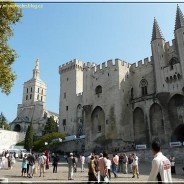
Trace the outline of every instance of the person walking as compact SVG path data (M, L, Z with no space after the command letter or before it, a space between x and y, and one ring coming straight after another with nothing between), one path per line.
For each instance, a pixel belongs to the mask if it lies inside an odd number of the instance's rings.
M12 169L12 155L9 155L7 159L8 161L8 169Z
M172 156L169 158L171 165L171 174L176 174L175 163L175 158L176 157Z
M84 172L84 168L85 160L84 154L82 154L80 158L81 166L81 172Z
M33 170L35 166L35 158L33 154L30 154L27 159L29 163L29 170L28 177L31 178L32 178L34 173L33 174Z
M57 173L57 168L59 160L59 158L57 154L55 156L54 154L53 163L53 173Z
M123 157L124 159L122 152L119 157L119 162L118 166L119 164L118 172L121 172L119 173L123 172Z
M73 169L74 165L73 161L74 157L73 158L73 153L70 153L70 157L67 159L68 163L68 180L73 180Z
M41 153L43 154L38 158L38 161L40 173L39 177L41 177L41 175L42 173L44 178L45 176L44 175L45 171L47 156L46 158L45 153Z
M91 183L91 181L94 181L92 182L97 181L97 174L95 170L94 157L92 154L91 159L89 165L88 177L88 181L90 181L87 183Z
M124 152L123 157L123 162L122 160L123 164L123 173L126 174L127 174L127 170L128 158L126 154Z
M139 178L139 174L138 161L138 156L136 156L136 153L133 153L132 157L133 159L132 166L133 174L132 178L136 178L135 177L136 174L138 179Z
M100 177L100 181L105 181L103 182L108 183L107 179L108 181L108 172L107 165L108 167L107 163L107 159L108 155L105 151L103 154L103 156L100 160L99 158L99 167Z
M171 164L169 160L166 156L164 156L160 150L161 148L161 144L159 139L158 138L153 140L151 145L153 154L154 155L154 159L152 161L152 168L149 176L148 181L158 181L160 183L165 182L163 183L168 183L172 182L171 169Z
M130 173L132 173L132 163L133 161L132 154L129 154L128 158L129 172Z
M111 167L112 163L110 159L109 160L109 156L107 156L107 167L109 180L111 180Z
M119 161L115 154L113 154L112 163L112 171L113 173L115 178L117 178L118 177L117 172L118 165Z
M24 155L22 162L22 173L21 171L22 175L20 175L25 177L26 172L27 168L27 161L25 156Z

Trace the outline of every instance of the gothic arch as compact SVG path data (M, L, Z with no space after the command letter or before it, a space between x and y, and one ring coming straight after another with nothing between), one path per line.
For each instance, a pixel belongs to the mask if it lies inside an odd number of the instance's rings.
M102 86L98 85L95 89L95 94L97 94L98 96L98 94L102 93Z
M92 129L91 131L94 136L96 136L98 133L104 135L105 133L105 114L103 109L99 106L96 106L91 115Z
M159 137L162 141L163 143L164 137L164 123L162 109L160 105L156 103L155 103L151 105L150 110L150 115L149 113L150 119L150 125L152 140L155 137Z
M173 132L171 137L171 141L176 142L174 141L179 141L184 142L184 124L180 124L180 126L179 124Z
M134 110L133 115L133 120L134 136L135 144L147 144L148 142L147 143L148 137L147 137L148 135L148 131L145 130L147 130L146 126L146 122L144 120L144 113L142 109L138 107Z
M147 87L148 89L148 83L146 79L142 79L140 82L140 86L142 91L142 96L144 96L148 94Z
M21 132L21 126L18 124L16 124L13 130L17 132Z
M77 122L77 135L79 136L84 134L83 127L83 108L81 104L78 104L76 112Z
M175 94L169 101L168 106L168 111L170 123L171 130L173 130L179 125L184 123L184 96L179 94Z

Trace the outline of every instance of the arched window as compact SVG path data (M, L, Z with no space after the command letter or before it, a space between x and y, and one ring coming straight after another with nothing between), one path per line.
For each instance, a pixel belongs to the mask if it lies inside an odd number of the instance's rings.
M140 84L142 91L142 96L148 95L147 94L147 89L148 83L146 79L142 79L140 82Z
M172 66L175 65L177 63L179 63L178 58L174 57L173 56L169 62L170 68L170 70L173 70L174 67Z
M174 81L178 80L177 79L176 75L174 75Z
M102 93L102 85L101 87L100 85L96 87L95 92L99 97L100 93Z
M133 88L131 88L131 99L133 99L134 95Z
M178 72L177 77L179 80L181 77L181 76Z
M166 78L166 82L169 82L169 78L167 76Z

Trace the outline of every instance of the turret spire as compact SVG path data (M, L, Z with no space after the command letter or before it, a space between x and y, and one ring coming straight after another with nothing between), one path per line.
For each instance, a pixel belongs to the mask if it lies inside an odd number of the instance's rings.
M153 41L157 39L164 39L162 35L161 31L158 25L156 18L154 16L154 20L152 34L152 40L150 41Z
M184 27L184 17L182 11L180 9L179 5L177 5L176 17L175 22L175 30L180 29L178 28Z
M39 72L40 74L39 67L39 59L37 59L36 62L35 68L33 70L33 77L34 79L38 79L39 77Z

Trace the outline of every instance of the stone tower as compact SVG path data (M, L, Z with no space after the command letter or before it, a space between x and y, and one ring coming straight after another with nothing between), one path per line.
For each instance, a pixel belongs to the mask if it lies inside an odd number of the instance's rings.
M184 41L184 19L183 14L180 9L178 5L177 8L176 14L175 27L175 31L174 29L176 44L176 50L177 50L176 52L178 56L180 62L181 68L181 73L180 78L182 75L183 81L182 79L183 83L182 86L184 86L184 43L183 45Z
M152 50L153 62L155 77L155 85L156 93L158 93L168 90L165 87L166 84L165 81L162 70L165 65L165 39L163 37L160 29L156 19L154 17L154 21L152 33L151 48Z
M82 124L82 103L81 98L82 100L83 84L83 64L81 61L74 59L74 60L59 67L60 81L60 99L59 112L60 118L59 116L60 131L65 132L66 132L71 135L75 135L77 134L77 130L78 124Z

